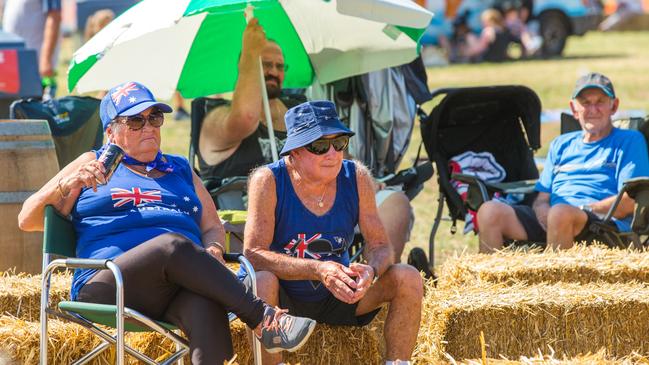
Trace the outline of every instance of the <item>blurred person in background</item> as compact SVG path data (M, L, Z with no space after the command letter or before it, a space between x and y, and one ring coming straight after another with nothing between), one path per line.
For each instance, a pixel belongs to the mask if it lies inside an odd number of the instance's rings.
M87 42L95 35L112 21L116 17L113 11L109 9L100 9L87 18L86 25L84 32L84 42ZM106 95L107 91L98 91L96 97L100 99Z
M481 15L481 19L483 28L478 38L471 33L467 35L467 44L462 53L464 57L474 62L479 62L483 61L492 62L500 62L507 59L507 49L511 41L511 35L506 28L503 17L499 11L495 9L486 9Z
M2 22L3 30L17 35L24 39L26 48L36 50L41 78L44 90L44 98L53 98L56 93L56 83L55 79L61 34L61 0L5 0Z

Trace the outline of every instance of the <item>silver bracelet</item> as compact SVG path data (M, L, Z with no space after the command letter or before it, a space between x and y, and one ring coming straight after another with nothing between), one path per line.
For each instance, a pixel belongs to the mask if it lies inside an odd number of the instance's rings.
M222 253L225 253L225 249L223 245L221 243L214 241L207 243L206 248L210 247L211 246L216 246L220 249Z

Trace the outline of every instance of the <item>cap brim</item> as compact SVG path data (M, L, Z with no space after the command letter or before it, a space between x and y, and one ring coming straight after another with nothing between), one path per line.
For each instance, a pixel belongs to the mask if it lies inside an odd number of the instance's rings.
M573 99L577 97L581 92L587 89L589 89L596 88L601 90L609 97L614 99L615 95L607 88L601 85L593 84L587 84L578 89L574 92L572 97Z
M132 116L138 114L151 107L157 107L161 111L165 113L170 113L174 110L170 106L164 103L153 101L147 101L137 104L126 110L118 114L117 116Z

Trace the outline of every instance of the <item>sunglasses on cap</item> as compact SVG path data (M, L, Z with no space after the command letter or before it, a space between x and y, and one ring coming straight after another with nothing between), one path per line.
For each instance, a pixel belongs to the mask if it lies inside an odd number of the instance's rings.
M322 155L328 152L332 145L337 153L346 149L349 143L349 136L345 135L342 135L335 138L329 139L323 138L316 140L305 146L306 150L314 154L318 155Z
M126 124L129 129L133 131L137 131L143 128L148 120L149 124L153 127L158 128L162 126L164 122L164 114L159 111L152 112L146 117L140 114L132 116L123 116L116 118L116 121L120 123Z

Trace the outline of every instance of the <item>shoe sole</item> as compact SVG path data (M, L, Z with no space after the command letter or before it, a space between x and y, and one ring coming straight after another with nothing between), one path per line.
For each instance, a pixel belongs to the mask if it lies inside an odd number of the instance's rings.
M294 352L301 348L306 342L307 342L316 326L315 320L309 328L307 334L302 340L302 341L295 346L289 349L285 349L280 347L276 347L271 349L265 348L265 351L269 353L276 353L284 351L290 352ZM263 348L263 346L260 341L260 344Z

